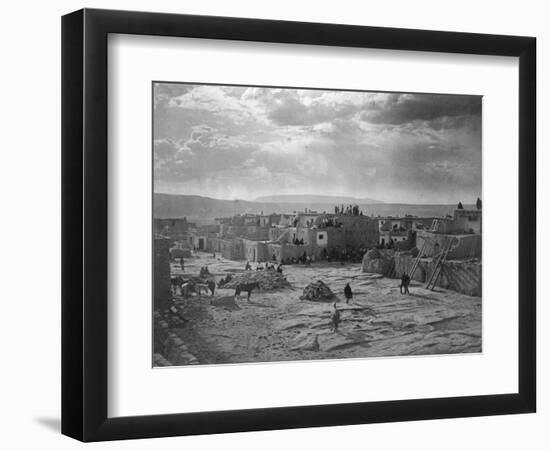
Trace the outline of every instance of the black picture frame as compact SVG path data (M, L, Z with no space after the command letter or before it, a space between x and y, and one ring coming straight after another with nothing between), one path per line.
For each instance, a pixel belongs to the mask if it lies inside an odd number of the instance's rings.
M62 433L83 441L92 441L342 425L536 412L536 402L536 38L528 37L447 32L234 18L84 9L62 17ZM519 311L519 392L488 395L273 408L108 418L107 347L107 235L107 37L109 33L300 44L489 55L515 56L519 58L519 232L520 236L518 305Z

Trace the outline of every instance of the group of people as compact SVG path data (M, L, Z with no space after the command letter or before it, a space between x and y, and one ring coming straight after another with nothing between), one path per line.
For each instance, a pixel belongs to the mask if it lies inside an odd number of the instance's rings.
M280 273L282 273L283 272L282 263L279 263L276 267L275 264L270 264L269 262L265 262L265 266L261 263L257 263L255 271L268 270L275 270ZM252 269L252 267L249 261L247 261L245 267L245 271L253 270Z
M310 256L305 252L300 256L298 257L286 257L283 261L283 263L287 265L296 264L303 264L310 265L313 261L314 263L314 257Z
M358 205L352 205L344 206L346 205L342 205L340 206L335 206L334 209L335 214L341 214L358 216L363 215L363 212L360 210Z
M320 224L319 223L319 228L332 227L340 227L344 224L339 223L337 220L332 217L323 217Z
M366 248L361 247L357 250L352 248L344 248L340 249L336 248L332 248L329 252L325 247L323 250L322 255L322 259L330 263L334 261L347 262L361 262L363 257L366 252Z
M202 266L200 270L200 277L203 277L211 275L207 266Z

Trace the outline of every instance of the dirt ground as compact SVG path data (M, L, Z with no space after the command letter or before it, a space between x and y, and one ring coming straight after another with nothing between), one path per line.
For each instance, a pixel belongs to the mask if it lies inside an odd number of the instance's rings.
M344 358L358 358L384 356L461 353L481 352L481 299L441 289L430 291L414 281L410 286L410 295L400 295L399 280L385 278L377 274L362 273L360 264L318 263L310 266L300 265L284 266L284 274L292 287L274 291L253 291L250 302L246 300L246 292L234 300L234 289L216 289L214 296L207 295L188 297L174 296L175 303L186 320L184 326L172 329L185 343L192 354L203 364L210 364ZM185 260L185 274L198 275L201 266L206 266L217 279L227 275L244 271L244 262L229 261L210 254L203 253ZM326 283L336 295L335 300L342 315L338 332L331 331L329 325L333 302L314 302L299 299L303 289L309 282L319 279ZM343 289L348 281L353 291L353 301L346 305ZM172 276L181 274L180 264L171 264Z

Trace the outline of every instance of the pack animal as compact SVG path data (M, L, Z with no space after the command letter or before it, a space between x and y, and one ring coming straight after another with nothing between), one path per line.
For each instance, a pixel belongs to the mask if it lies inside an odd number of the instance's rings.
M182 296L183 292L182 287L184 283L183 277L179 276L175 276L177 277L172 277L170 281L171 282L171 286L172 294L177 295L178 288L179 290Z
M237 285L235 291L235 297L240 296L241 292L247 292L247 301L250 301L251 293L254 289L260 289L260 286L258 282L253 282L251 283L242 283Z
M216 285L215 281L211 280L209 280L204 283L194 283L194 292L195 292L200 296L201 296L203 291L206 292L210 291L212 297L213 296L214 296Z

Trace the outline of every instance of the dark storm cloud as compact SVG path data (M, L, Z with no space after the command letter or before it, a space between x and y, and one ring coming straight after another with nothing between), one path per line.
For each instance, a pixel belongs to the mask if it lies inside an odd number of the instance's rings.
M382 124L402 124L419 120L426 121L430 121L447 117L462 117L470 115L480 116L481 112L481 97L475 96L439 95L427 94L396 94L388 96L388 101L383 104L373 104L372 109L362 112L361 118L368 122Z

